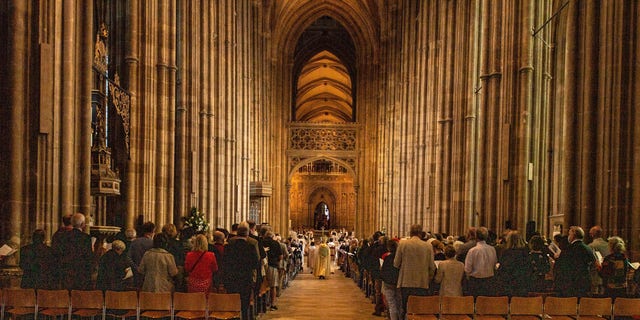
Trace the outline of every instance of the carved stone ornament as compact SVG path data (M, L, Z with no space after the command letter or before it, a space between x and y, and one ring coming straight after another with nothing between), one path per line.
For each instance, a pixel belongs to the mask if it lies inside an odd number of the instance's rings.
M310 150L333 151L354 151L356 148L356 128L291 128L290 133L290 148L296 150Z
M94 48L94 53L93 64L97 70L103 74L107 73L107 56L108 54L106 45L104 39L108 38L108 32L106 26L103 22L100 27L100 31L96 35L96 42Z
M127 151L129 153L130 145L130 107L131 101L130 94L124 90L120 86L120 81L119 76L116 72L114 79L115 86L110 86L110 93L112 102L119 116L121 117L123 125L123 129L125 134L125 143Z

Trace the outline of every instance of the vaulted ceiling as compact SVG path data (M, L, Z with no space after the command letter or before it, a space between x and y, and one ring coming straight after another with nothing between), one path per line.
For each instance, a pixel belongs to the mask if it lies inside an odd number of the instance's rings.
M294 121L335 123L352 122L355 117L355 107L353 85L356 72L355 63L355 48L350 35L340 23L330 17L324 16L312 23L301 35L296 46L294 58L294 78L293 117Z
M326 122L335 123L352 121L353 114L352 82L347 69L338 57L327 51L322 51L310 59L306 65L304 65L298 78L295 103L295 121L316 122Z

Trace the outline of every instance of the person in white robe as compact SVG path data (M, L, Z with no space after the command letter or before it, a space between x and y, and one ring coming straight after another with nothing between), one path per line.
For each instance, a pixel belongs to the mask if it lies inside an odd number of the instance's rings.
M307 260L308 263L307 266L310 269L312 274L317 260L317 248L314 241L311 241L310 245L307 250L308 259Z

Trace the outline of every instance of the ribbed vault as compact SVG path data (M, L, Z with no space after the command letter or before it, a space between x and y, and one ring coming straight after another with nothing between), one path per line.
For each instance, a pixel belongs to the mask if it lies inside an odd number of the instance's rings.
M307 64L303 67L298 78L296 90L295 109L295 120L307 122L328 122L335 123L352 121L353 113L352 82L347 69L339 58L327 51L322 51L310 59Z

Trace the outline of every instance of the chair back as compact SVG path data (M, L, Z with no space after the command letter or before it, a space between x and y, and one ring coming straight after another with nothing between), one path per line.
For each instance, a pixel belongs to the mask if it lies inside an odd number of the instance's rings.
M170 292L147 292L141 291L139 294L139 307L141 311L145 310L164 311L170 311L172 307L172 298Z
M225 294L219 293L209 293L208 302L209 313L214 311L219 312L241 312L241 301L239 293L229 293Z
M197 292L191 293L175 292L173 298L173 305L175 311L205 311L207 306L207 300L206 296L204 292Z
M481 315L502 315L506 316L509 312L509 300L507 296L492 297L484 296L477 296L475 304L476 310L476 314Z
M102 309L104 306L104 301L103 292L99 290L92 290L88 291L80 290L71 290L71 304L74 309L78 308L89 309Z
M4 290L3 297L4 295L4 307L35 307L36 303L36 295L34 289L9 288Z
M409 296L407 303L407 314L424 315L439 315L440 311L440 296Z
M543 300L541 296L537 296L535 297L512 297L510 303L510 315L539 315L543 314Z
M615 319L619 316L629 317L634 316L640 316L640 298L616 298L613 307L613 314Z
M441 315L474 315L474 300L473 296L442 296L441 299Z
M69 308L70 304L69 293L67 290L52 290L38 289L36 301L39 308Z
M577 316L577 311L578 301L577 297L559 297L547 296L544 302L544 313L551 316Z
M585 297L581 298L580 297L578 316L605 316L610 317L612 313L612 300L610 297L604 298L596 298Z
M105 291L105 309L130 310L136 310L138 307L138 295L136 291Z

